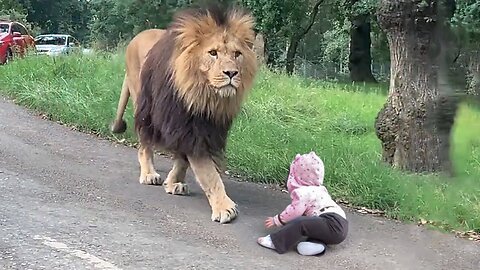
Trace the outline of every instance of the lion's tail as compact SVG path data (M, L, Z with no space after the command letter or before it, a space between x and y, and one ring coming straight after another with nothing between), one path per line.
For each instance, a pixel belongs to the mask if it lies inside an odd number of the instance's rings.
M123 117L128 101L130 94L127 81L127 74L125 74L119 101L118 105L115 119L112 124L111 127L111 131L114 133L122 133L126 131L127 125Z

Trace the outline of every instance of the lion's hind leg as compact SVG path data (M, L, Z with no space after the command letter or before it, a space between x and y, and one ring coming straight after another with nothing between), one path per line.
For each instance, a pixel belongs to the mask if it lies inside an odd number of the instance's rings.
M173 158L174 162L173 167L169 173L164 183L164 187L166 192L170 194L177 195L188 195L189 193L188 185L185 182L186 172L189 166L189 163L186 156L178 154L175 154Z
M188 157L189 162L197 180L204 191L207 197L212 210L212 221L218 221L221 223L226 223L234 220L238 215L237 205L227 196L223 182L217 170L213 159Z
M141 175L140 173L139 183L147 185L161 185L163 182L159 174L155 170L153 163L154 152L152 147L147 145L140 144L138 152L138 158L140 165Z

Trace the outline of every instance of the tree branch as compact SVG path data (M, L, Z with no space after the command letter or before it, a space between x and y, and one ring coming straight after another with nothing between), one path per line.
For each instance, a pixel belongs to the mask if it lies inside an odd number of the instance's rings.
M314 23L319 10L319 6L324 2L324 0L321 0L317 1L312 10L309 21L305 28L303 28L303 32L298 36L302 37L306 35L310 30Z

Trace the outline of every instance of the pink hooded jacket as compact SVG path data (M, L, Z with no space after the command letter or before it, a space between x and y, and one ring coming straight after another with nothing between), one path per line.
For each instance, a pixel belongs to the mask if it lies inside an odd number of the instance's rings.
M294 160L291 164L287 184L288 191L292 200L291 204L287 206L283 212L274 217L274 222L276 226L281 226L300 216L319 216L325 213L336 213L345 218L346 216L342 208L332 199L323 183L324 173L324 163L313 151L309 153L301 155L297 154Z

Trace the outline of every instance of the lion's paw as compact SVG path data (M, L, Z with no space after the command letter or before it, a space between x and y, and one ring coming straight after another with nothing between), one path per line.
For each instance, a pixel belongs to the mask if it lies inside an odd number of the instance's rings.
M212 221L217 221L221 223L221 224L230 222L234 220L238 215L239 213L236 205L232 200L227 197L224 201L219 202L216 207L212 207L212 215L211 217Z
M189 189L187 184L179 182L171 184L168 184L167 181L164 185L165 191L170 194L177 195L188 195L189 193Z
M158 173L153 173L149 174L141 175L139 181L141 184L148 185L162 185L163 183L163 181L161 177Z

